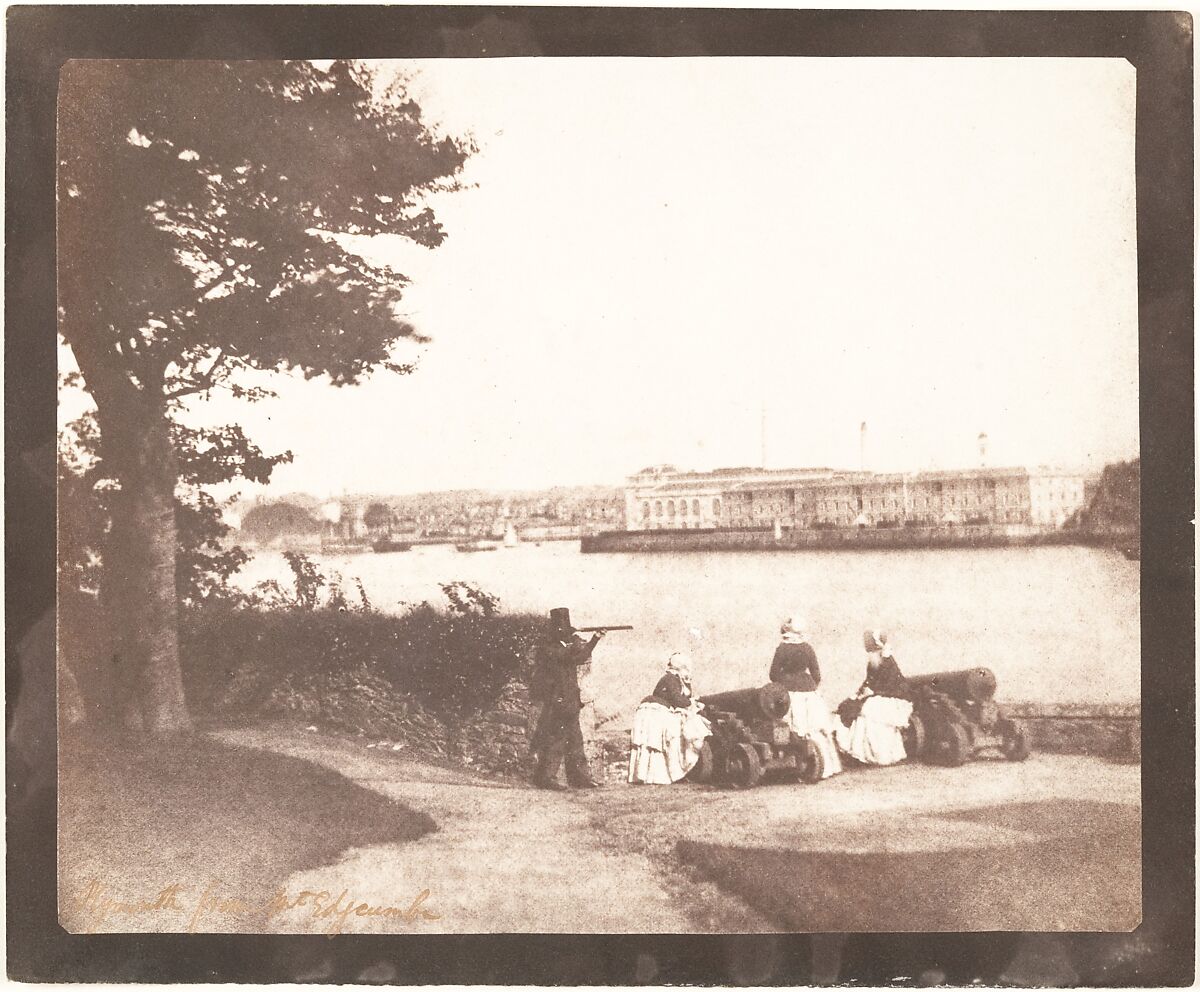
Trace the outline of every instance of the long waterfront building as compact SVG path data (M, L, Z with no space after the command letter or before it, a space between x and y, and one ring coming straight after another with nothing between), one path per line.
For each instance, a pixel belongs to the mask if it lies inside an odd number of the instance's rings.
M645 468L628 479L625 510L626 530L779 527L809 529L864 527L935 526L966 524L1012 524L1059 528L1085 504L1097 477L1086 473L1046 468L980 468L909 473L880 473L827 469L720 469L709 472L688 472L668 465Z

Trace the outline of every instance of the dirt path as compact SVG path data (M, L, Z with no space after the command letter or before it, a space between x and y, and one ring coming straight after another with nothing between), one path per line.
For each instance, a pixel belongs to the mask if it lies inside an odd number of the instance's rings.
M429 895L409 917L346 915L343 932L685 932L703 929L762 931L773 929L762 918L713 884L679 875L678 868L622 848L599 828L590 807L572 794L554 794L409 761L350 742L320 736L242 729L214 732L218 739L245 747L271 750L334 768L353 781L428 813L439 825L438 831L415 841L354 849L333 865L291 875L285 887L293 900L303 892L329 892L325 906L345 890L348 894L334 914L316 919L308 904L274 915L269 927L278 932L323 933L338 925L341 910L351 902L409 910L424 889ZM439 919L424 919L424 911L435 913Z
M346 917L346 932L563 932L758 932L856 929L835 913L884 912L875 929L963 929L998 918L1006 929L1024 929L1025 903L997 897L1006 891L1033 896L1048 884L1041 929L1092 929L1134 921L1140 900L1138 829L1140 768L1080 757L1034 755L1027 763L978 762L954 770L917 765L852 772L812 787L779 785L738 792L691 785L673 788L611 786L605 789L557 794L401 759L390 752L367 749L365 741L273 728L219 731L222 741L308 759L432 816L440 829L418 840L353 849L334 865L292 875L286 885L293 897L306 890L379 906L409 907L423 890L430 892L424 906L440 918ZM937 875L962 862L964 899L980 899L947 923L945 899L924 890L910 874ZM326 932L337 920L298 907L273 917L272 928L281 932ZM1038 875L1038 862L1060 851L1092 851L1104 870L1060 856L1050 879ZM886 909L889 892L872 890L867 880L888 878L898 872L896 886L913 897L900 909ZM822 895L814 880L820 870L830 877ZM1058 889L1080 895L1050 899Z

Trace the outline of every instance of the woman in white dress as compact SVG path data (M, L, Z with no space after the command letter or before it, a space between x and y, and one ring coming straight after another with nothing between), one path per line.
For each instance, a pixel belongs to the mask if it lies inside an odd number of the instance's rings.
M633 717L628 775L629 783L671 784L684 778L699 760L702 744L711 733L711 725L700 713L703 705L696 701L691 679L690 661L685 654L674 653L668 661L666 671L656 686L654 692L640 703Z
M839 708L840 721L837 730L837 744L846 754L860 763L874 765L889 765L903 761L907 756L902 734L912 715L911 693L907 682L894 658L885 632L877 630L864 632L864 646L869 656L866 677L855 697L844 702Z
M779 684L789 692L790 706L788 718L792 733L811 739L820 751L823 759L823 779L842 771L841 764L834 738L835 729L831 710L819 691L821 673L815 652L805 635L805 625L798 614L794 614L781 623L781 642L775 651L769 675L771 681Z

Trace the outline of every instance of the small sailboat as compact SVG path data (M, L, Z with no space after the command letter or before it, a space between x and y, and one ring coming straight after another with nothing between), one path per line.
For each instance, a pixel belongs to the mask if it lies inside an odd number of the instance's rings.
M514 526L511 521L506 524L502 545L506 548L510 548L517 547L520 542Z

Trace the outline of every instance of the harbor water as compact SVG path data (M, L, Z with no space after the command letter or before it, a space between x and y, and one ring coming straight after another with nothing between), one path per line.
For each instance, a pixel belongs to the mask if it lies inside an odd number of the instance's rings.
M831 705L855 691L864 674L863 630L875 626L891 631L900 668L913 674L982 664L996 672L1001 702L1136 703L1140 696L1139 566L1113 550L1077 546L941 550L686 553L682 554L580 554L578 542L553 542L464 555L450 546L419 546L406 553L312 556L325 569L361 579L374 608L395 613L424 600L443 606L439 583L465 580L500 598L502 610L544 613L554 606L569 606L576 625L633 624L634 631L609 634L598 649L587 684L601 719L627 720L638 700L652 690L671 651L691 654L697 690L702 694L764 683L775 646L781 618L794 611L806 618L823 673L822 691ZM260 550L242 573L243 585L291 575L280 552Z

